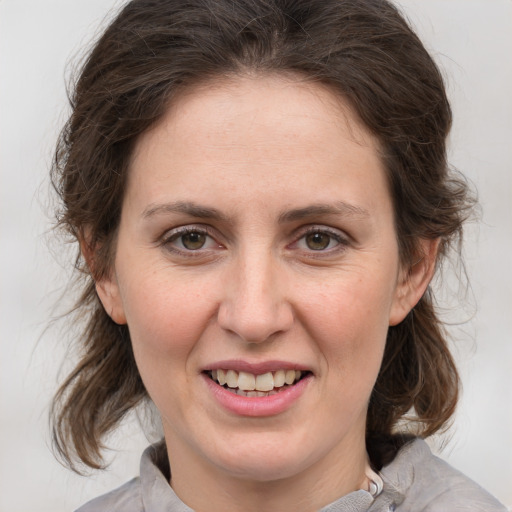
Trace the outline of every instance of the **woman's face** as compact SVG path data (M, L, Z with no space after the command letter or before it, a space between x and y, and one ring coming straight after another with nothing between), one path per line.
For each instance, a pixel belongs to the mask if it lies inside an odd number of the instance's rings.
M344 464L364 458L365 421L369 397L380 367L388 326L400 322L423 290L413 297L400 269L391 198L376 143L347 106L325 87L277 77L246 77L199 87L177 99L159 124L139 138L131 164L118 236L113 276L99 283L98 290L105 306L115 321L129 325L136 361L147 391L160 411L174 475L182 466L192 468L196 475L226 475L266 481L311 473L327 478Z

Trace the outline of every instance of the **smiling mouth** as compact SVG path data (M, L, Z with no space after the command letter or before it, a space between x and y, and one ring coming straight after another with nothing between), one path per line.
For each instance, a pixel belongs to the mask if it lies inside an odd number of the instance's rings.
M217 369L204 372L214 381L228 391L241 396L252 397L262 397L274 395L296 384L312 372L308 371L288 370L279 370L256 375L242 371L238 372L234 370Z

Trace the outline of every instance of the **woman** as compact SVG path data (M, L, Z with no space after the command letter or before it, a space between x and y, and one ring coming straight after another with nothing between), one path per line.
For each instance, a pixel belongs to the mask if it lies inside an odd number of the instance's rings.
M445 144L452 117L440 73L417 37L390 3L375 0L283 1L132 0L103 34L83 67L73 98L73 111L57 150L54 175L64 206L61 222L81 244L79 263L89 281L78 307L86 316L82 358L54 399L54 438L58 451L74 467L77 461L100 468L102 440L136 405L152 400L161 416L165 440L144 453L139 478L83 507L82 511L233 510L505 510L489 494L432 455L422 439L444 428L456 408L458 376L428 286L447 251L457 241L471 204L464 182L447 171Z

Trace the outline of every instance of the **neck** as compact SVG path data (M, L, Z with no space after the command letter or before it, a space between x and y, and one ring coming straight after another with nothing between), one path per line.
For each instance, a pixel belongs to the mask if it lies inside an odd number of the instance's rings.
M264 510L271 512L290 510L297 512L309 512L316 511L350 492L369 488L365 472L368 466L368 460L363 437L356 446L349 442L350 450L337 449L332 451L321 460L309 466L304 470L284 478L266 480L237 476L215 467L204 464L204 460L194 460L194 455L181 453L180 447L169 446L172 478L171 485L182 501L197 512L223 512L227 510L234 512L253 512Z

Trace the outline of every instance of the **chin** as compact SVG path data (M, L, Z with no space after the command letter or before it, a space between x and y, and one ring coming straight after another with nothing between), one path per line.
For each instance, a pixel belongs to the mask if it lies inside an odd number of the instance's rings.
M250 460L226 461L226 464L222 466L223 471L232 477L262 483L283 480L294 476L306 469L307 465L302 461L298 461L294 458L281 458L277 459L272 454L265 458L260 455Z
M290 442L290 433L285 433L286 440L272 439L265 440L252 438L248 436L239 443L234 443L226 450L218 454L215 458L216 464L226 473L233 477L260 482L267 482L280 480L295 476L317 462L324 454L309 450L306 454L301 450L308 445L305 441Z

